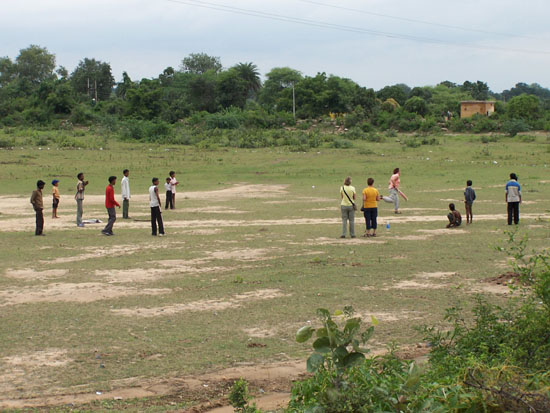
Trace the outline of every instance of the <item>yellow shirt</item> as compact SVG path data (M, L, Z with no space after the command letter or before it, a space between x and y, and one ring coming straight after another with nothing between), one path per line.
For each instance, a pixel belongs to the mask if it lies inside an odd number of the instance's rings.
M340 193L342 198L341 201L341 206L352 206L352 204L348 199L348 197L344 194L343 190L345 190L350 199L354 202L353 196L355 195L356 191L354 187L350 185L348 186L341 186L340 189Z
M53 186L52 189L53 198L58 199L60 199L60 196L58 188L59 187Z
M363 208L377 208L377 201L379 194L378 190L376 188L372 187L368 187L363 190L364 200Z

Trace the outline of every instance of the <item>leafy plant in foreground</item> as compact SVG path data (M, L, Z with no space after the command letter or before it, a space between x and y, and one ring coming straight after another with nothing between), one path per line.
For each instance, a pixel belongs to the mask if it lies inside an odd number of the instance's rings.
M352 316L355 310L350 306L346 306L343 311L336 312L334 316L345 315L345 325L341 330L328 310L321 308L317 310L317 314L324 326L317 329L310 326L305 326L299 329L296 335L296 341L300 343L306 342L315 334L317 338L313 343L314 353L307 359L307 370L312 373L325 368L328 372L335 372L338 380L348 367L361 363L365 358L365 354L370 351L362 346L367 342L374 332L374 326L379 322L372 316L373 325L361 332L361 318Z

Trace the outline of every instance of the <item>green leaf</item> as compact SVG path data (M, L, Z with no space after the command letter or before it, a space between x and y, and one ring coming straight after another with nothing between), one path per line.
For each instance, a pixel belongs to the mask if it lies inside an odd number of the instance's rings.
M349 354L345 357L343 361L345 366L348 368L352 366L360 364L365 360L365 356L361 353L355 352Z
M339 316L343 314L344 313L340 310L336 310L333 314L333 316Z
M299 343L303 343L310 339L312 336L314 331L315 331L312 327L308 326L304 326L297 331L296 336L296 341Z
M319 353L325 354L330 352L331 351L330 342L328 337L321 337L314 341L313 346L314 349Z
M371 317L371 322L373 326L377 326L379 323L379 322L376 317L375 318L372 314Z
M347 357L349 353L346 348L345 346L339 346L334 350L334 354L339 360L343 360Z
M326 309L322 308L318 308L320 309L317 309L317 314L322 320L326 320L330 319L330 312Z
M317 329L316 333L317 337L328 337L328 333L326 328L322 327L324 328L321 328Z
M313 373L317 372L322 366L324 362L324 357L321 355L317 353L313 353L308 359L306 364L308 372Z

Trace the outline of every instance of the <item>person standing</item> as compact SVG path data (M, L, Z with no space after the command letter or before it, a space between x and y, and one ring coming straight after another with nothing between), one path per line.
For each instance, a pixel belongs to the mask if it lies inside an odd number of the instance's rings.
M159 179L155 177L152 180L152 184L149 188L149 196L151 212L151 217L152 235L157 237L157 222L158 224L158 236L165 236L163 222L161 212L161 202L158 189Z
M33 191L30 199L30 203L32 204L35 211L36 217L36 222L35 235L40 236L44 235L43 232L44 221L43 214L43 196L42 191L45 185L45 182L41 180L38 180L36 186L37 184L37 189Z
M78 180L76 190L75 199L77 203L77 208L76 223L78 227L85 227L82 221L83 209L83 204L85 187L88 185L88 181L84 181L84 175L81 171L77 176Z
M110 176L108 179L109 183L106 188L105 195L105 206L107 210L108 214L108 222L102 231L102 234L109 236L114 235L112 230L114 224L116 220L116 213L115 206L120 208L120 206L115 199L114 194L114 186L116 183L117 176Z
M349 221L349 230L351 238L355 238L354 223L354 214L356 207L354 200L356 199L356 192L355 188L351 184L352 180L349 176L344 180L344 185L340 188L341 204L342 228L342 234L339 238L346 238L347 226Z
M472 187L472 181L468 179L467 183L467 187L466 187L464 192L465 202L465 208L466 212L467 224L468 224L472 223L473 217L472 211L472 207L473 203L476 198L476 194L474 189Z
M57 211L59 205L60 197L58 186L59 184L59 180L55 179L52 182L52 218L54 219L58 218Z
M391 177L389 181L389 196L381 198L386 202L394 204L394 214L402 214L399 210L399 200L400 172L400 168L395 168Z
M374 178L368 178L367 183L368 187L363 190L363 210L366 223L366 230L364 236L367 237L376 237L378 205L377 203L381 198L379 193L377 189L373 187L374 182ZM372 228L372 234L369 232Z
M128 175L129 177L129 170L124 168L123 173L123 177L121 181L121 192L123 203L123 219L129 219L129 214L128 216L129 211L130 189Z
M173 209L172 191L171 188L171 178L167 177L164 185L165 187L166 194L165 209L169 208Z
M508 225L512 225L512 218L515 225L519 225L519 206L522 201L521 188L520 184L517 182L518 178L515 173L510 173L510 179L507 183L505 189L505 199L507 203L508 221Z
M171 209L175 209L175 205L176 187L179 183L177 180L175 176L175 171L170 171L169 174L170 178L170 182L172 198L172 204L170 208Z

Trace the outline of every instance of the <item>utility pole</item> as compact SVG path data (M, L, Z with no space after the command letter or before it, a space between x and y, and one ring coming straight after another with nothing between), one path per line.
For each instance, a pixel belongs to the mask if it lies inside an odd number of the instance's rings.
M94 88L95 96L95 100L96 104L98 102L97 87L97 82L98 81L94 80Z
M87 81L87 95L90 96L90 80L88 76Z
M293 106L293 115L295 121L296 119L296 109L295 92L295 86L293 82L292 84L292 88Z

